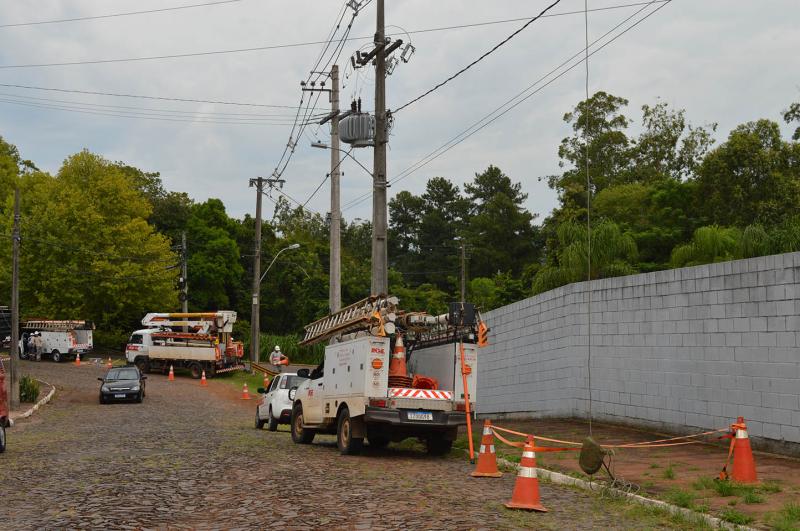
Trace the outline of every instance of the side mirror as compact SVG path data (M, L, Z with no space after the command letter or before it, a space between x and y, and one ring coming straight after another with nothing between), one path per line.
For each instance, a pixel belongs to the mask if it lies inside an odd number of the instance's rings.
M142 381L143 380L146 380L147 378L147 376L141 376Z
M297 371L297 376L301 377L302 378L308 378L310 373L309 369L305 368L302 368Z
M257 393L262 394L266 393L266 391L263 387L259 387L257 390Z
M104 378L100 377L98 377L97 380L103 382L104 382Z
M290 389L288 395L289 399L293 402L296 396L297 388L296 386L291 388Z

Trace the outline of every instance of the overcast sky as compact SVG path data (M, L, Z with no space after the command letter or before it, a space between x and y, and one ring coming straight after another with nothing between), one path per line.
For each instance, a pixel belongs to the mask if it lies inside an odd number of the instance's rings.
M300 101L300 80L307 77L323 47L316 45L172 59L63 66L8 68L21 65L155 56L325 41L345 2L337 0L242 0L189 9L64 23L0 27L0 83L178 98L295 106ZM134 99L0 87L0 134L46 171L55 172L67 156L85 148L108 158L160 173L168 189L188 192L196 201L219 197L235 217L254 210L255 197L247 179L271 174L289 137L292 109ZM800 4L795 0L675 0L590 58L590 91L602 90L630 99L628 114L638 124L641 105L663 100L686 111L693 124L719 123L718 140L723 140L736 124L759 118L779 119L781 111L800 98ZM390 179L472 125L584 48L583 13L541 19L459 78L398 114L390 138L388 175ZM428 178L442 175L460 184L494 163L529 193L528 208L544 217L556 204L555 194L538 178L558 172L557 145L571 131L561 118L584 96L584 69L580 65L426 166L391 186L391 195L405 189L420 194ZM507 0L491 2L448 0L389 0L386 12L387 30L417 47L410 63L399 65L387 80L389 109L400 106L472 61L522 25L524 21L420 33L424 29L534 16L553 0ZM210 2L206 0L0 0L0 25L93 16ZM307 128L284 175L286 193L304 203L329 170L329 152L310 148L311 139L329 140L328 126ZM343 71L342 106L360 94L366 109L372 109L374 75L365 69L355 74L346 65L355 50L369 47L369 38L346 42L339 62ZM345 219L370 218L371 201L347 205L371 190L369 175L350 160L343 163L342 201ZM643 6L590 12L589 39L595 40ZM375 32L375 1L357 16L350 36L367 38ZM307 205L323 215L330 207L327 185ZM550 13L583 10L583 0L562 0ZM632 3L636 0L589 0L589 9ZM372 150L360 149L352 152L371 169ZM149 114L150 120L106 115L124 113ZM78 106L91 114L49 108ZM661 4L655 4L632 19L623 29ZM327 97L322 95L317 113L329 108ZM199 123L246 120L260 123Z

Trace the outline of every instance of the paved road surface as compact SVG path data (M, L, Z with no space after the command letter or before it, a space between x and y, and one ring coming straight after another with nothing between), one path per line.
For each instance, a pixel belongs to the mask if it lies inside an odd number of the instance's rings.
M162 375L151 375L144 404L99 405L97 391L102 368L85 365L23 362L23 373L32 374L58 386L53 403L9 431L9 450L0 457L0 529L82 528L129 529L149 528L244 529L286 528L291 529L473 529L536 528L541 529L638 528L619 510L597 514L602 503L596 498L574 490L544 484L541 494L550 514L505 511L502 506L513 490L514 475L507 474L500 480L470 478L468 461L455 458L430 458L420 451L391 447L380 451L367 449L361 457L343 457L338 454L333 437L321 437L311 446L294 445L287 432L256 431L253 426L255 402L237 401L238 390L214 379L208 389L185 377L169 383Z

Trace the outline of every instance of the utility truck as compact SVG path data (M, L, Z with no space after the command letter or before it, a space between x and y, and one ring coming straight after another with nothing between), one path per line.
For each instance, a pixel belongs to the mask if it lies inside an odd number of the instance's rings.
M143 373L154 371L167 372L170 367L189 369L193 378L200 379L204 371L209 378L218 373L227 372L245 368L242 362L244 353L243 344L232 339L232 331L237 315L235 311L218 311L195 313L148 313L142 320L142 324L147 328L135 331L131 335L125 349L126 359L129 364L134 364Z
M93 335L94 325L92 321L78 320L28 320L21 326L22 332L20 337L19 352L21 359L27 359L34 354L28 349L28 338L35 333L42 337L42 356L51 358L55 363L64 360L74 360L78 355L85 356L93 350Z
M461 426L465 425L473 411L478 373L478 345L487 330L470 304L454 303L449 313L437 316L399 311L395 297L371 297L307 326L303 345L330 339L322 362L314 371L300 370L297 375L310 377L299 385L292 395L291 435L295 443L310 444L317 433L336 434L338 448L342 454L359 453L366 438L370 446L379 447L411 437L422 439L431 455L442 455L449 452Z

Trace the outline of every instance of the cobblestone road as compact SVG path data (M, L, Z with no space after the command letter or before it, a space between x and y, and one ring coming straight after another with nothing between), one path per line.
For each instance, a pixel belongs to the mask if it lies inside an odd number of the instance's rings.
M542 485L542 499L551 512L546 514L506 511L502 506L513 490L513 473L498 480L469 478L470 466L464 458L430 458L422 452L391 447L380 451L367 449L361 457L343 457L338 454L333 437L321 437L311 446L294 445L284 426L278 433L253 429L254 402L237 401L235 389L213 379L209 388L199 387L195 381L180 377L173 383L158 375L150 376L144 404L99 405L97 398L99 367L25 362L22 370L58 386L54 401L31 419L20 422L9 431L9 450L0 457L0 529L82 528L127 529L149 528L246 529L409 529L588 529L641 528L641 522L630 520L626 510L607 506L593 496L552 485Z

